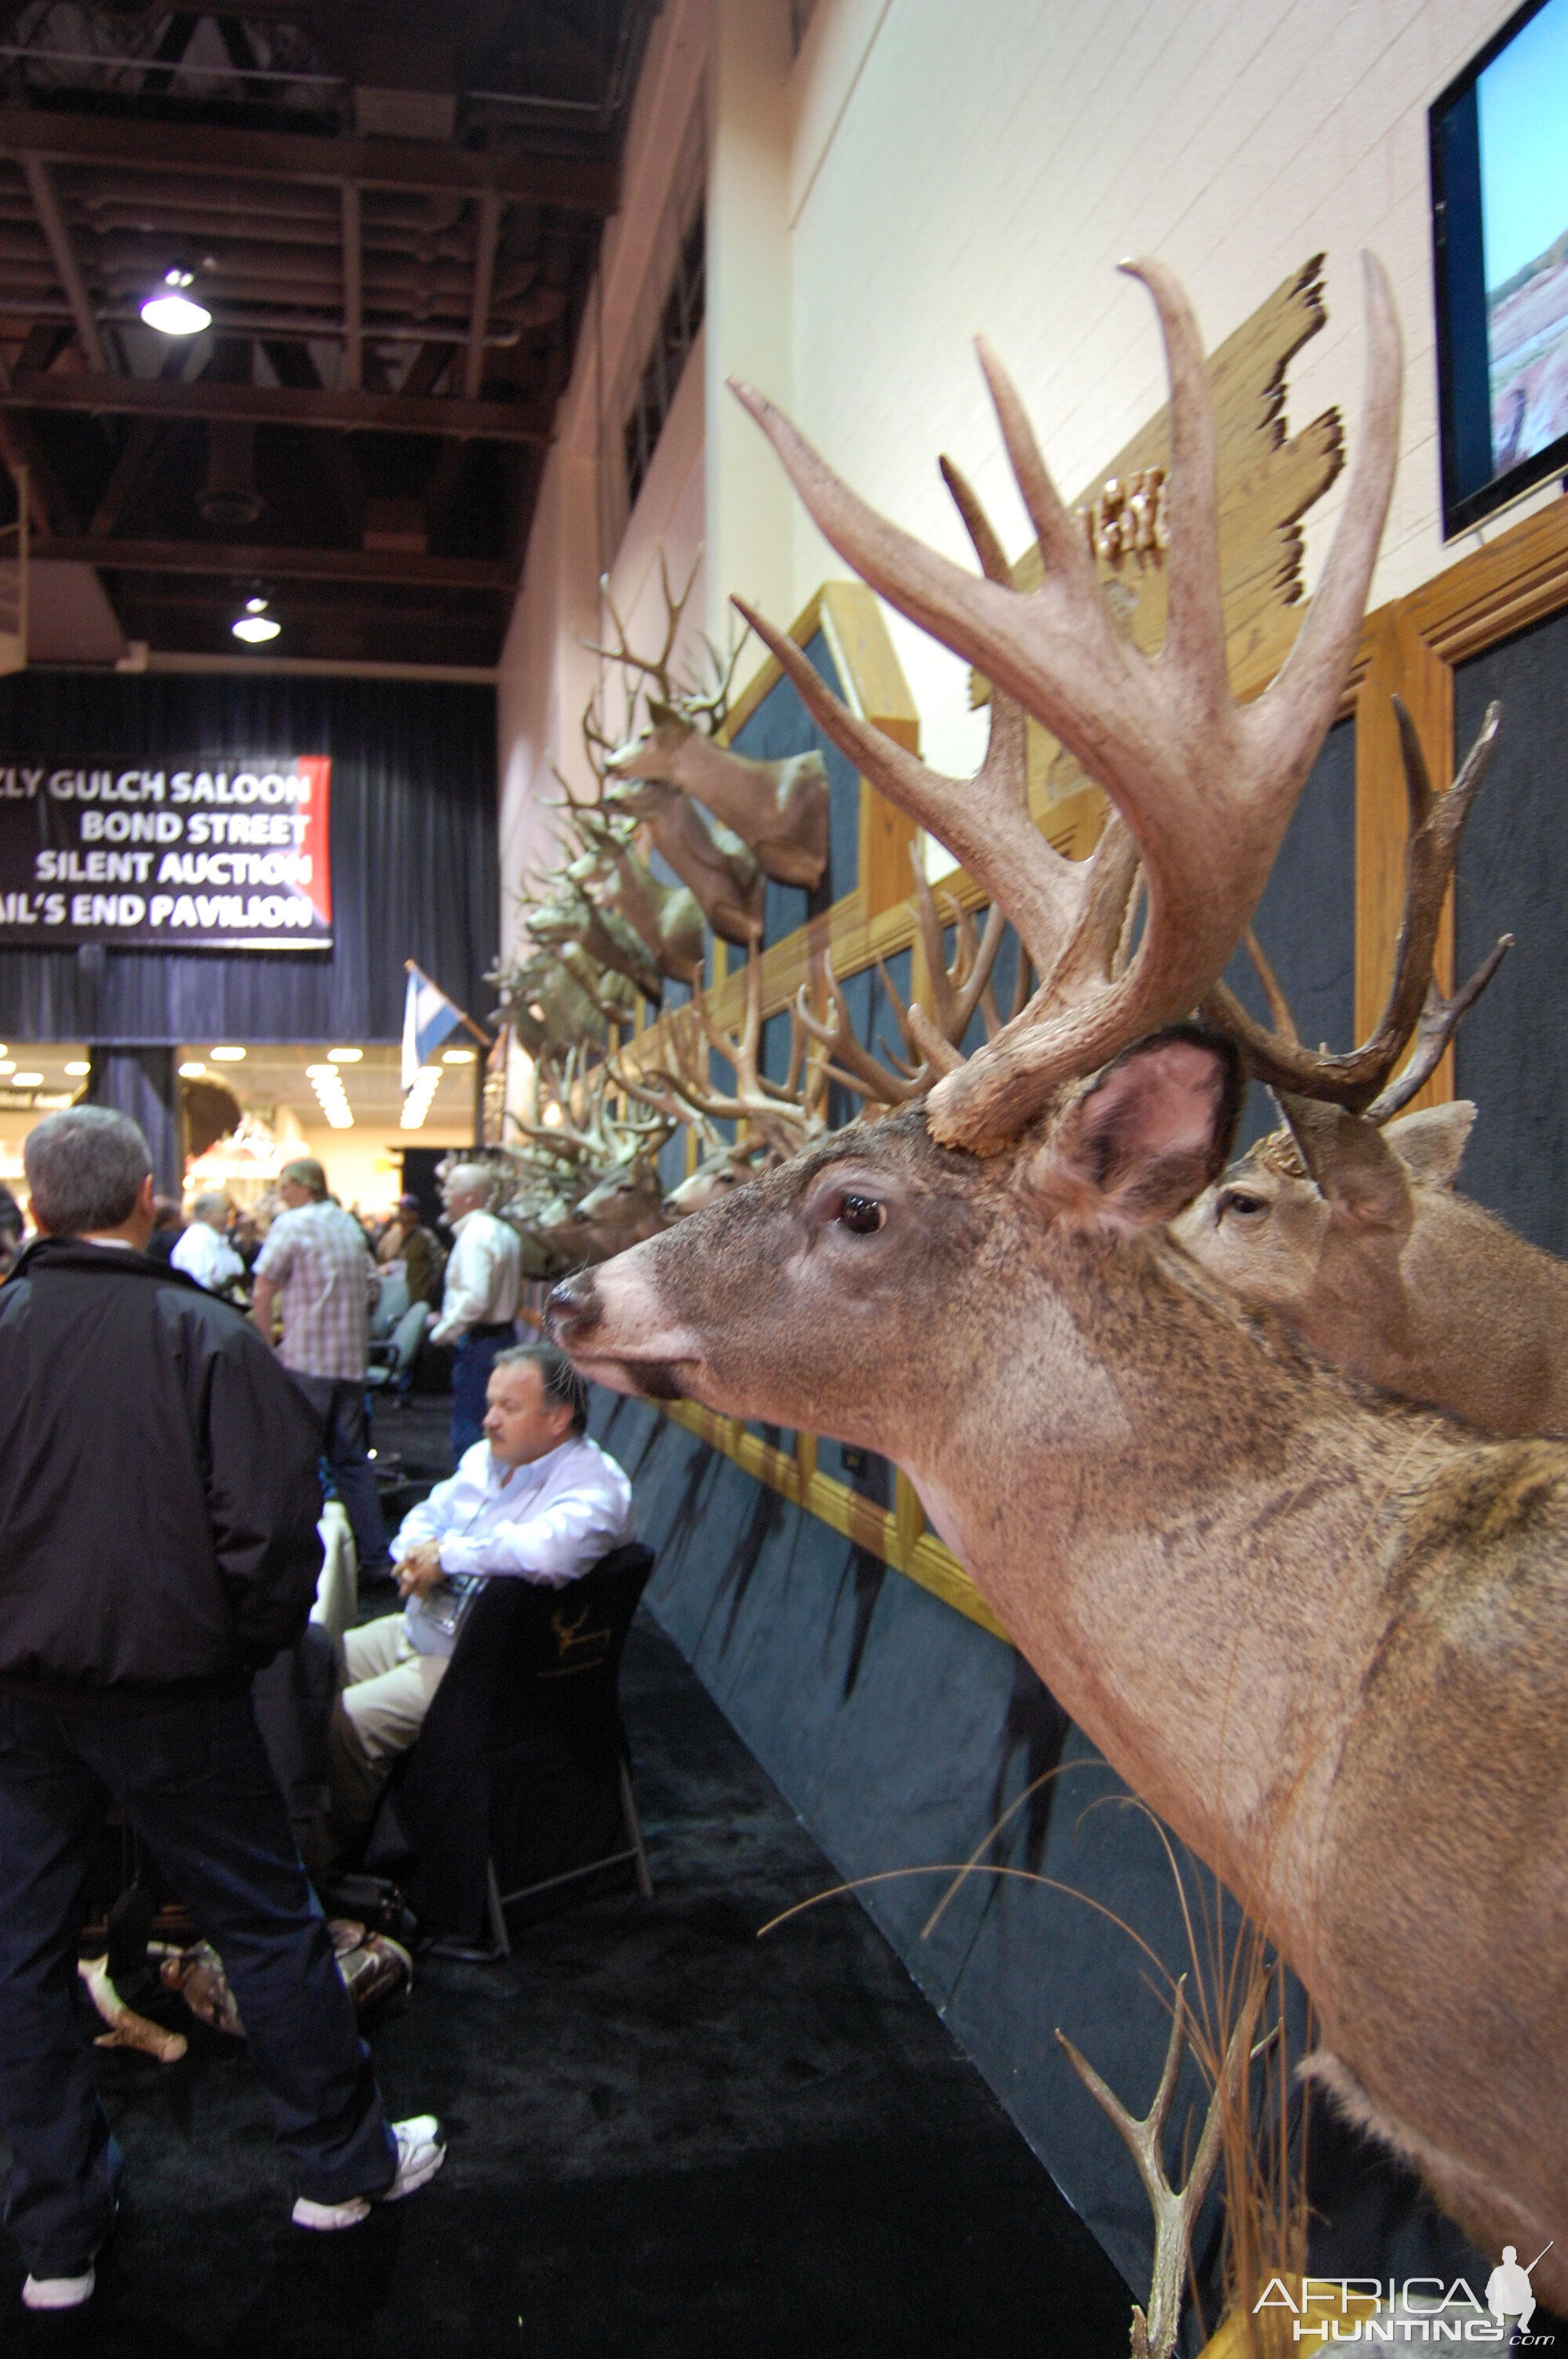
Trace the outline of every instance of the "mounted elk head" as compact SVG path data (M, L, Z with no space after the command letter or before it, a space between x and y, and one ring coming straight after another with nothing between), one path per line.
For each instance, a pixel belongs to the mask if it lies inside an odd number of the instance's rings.
M1099 909L1108 848L1070 875L1001 788L900 779L902 807L967 860L977 852L1042 981L1023 1013L914 1105L835 1136L552 1297L547 1323L585 1370L615 1384L867 1445L897 1460L1013 1639L1130 1786L1221 1875L1307 1984L1324 2035L1314 2068L1359 2119L1410 2156L1472 2237L1540 2250L1568 2232L1568 2051L1561 1976L1568 1871L1568 1450L1554 1442L1487 1443L1353 1385L1197 1267L1165 1226L1223 1167L1243 1086L1235 1043L1183 1020L1213 989L1250 919L1303 782L1337 707L1357 642L1397 457L1400 345L1388 282L1368 260L1367 416L1328 561L1291 657L1262 697L1238 707L1228 685L1218 565L1214 423L1202 351L1185 299L1159 265L1137 266L1159 309L1172 378L1168 636L1152 662L1114 632L1079 531L1051 485L1011 384L985 358L1011 462L1046 563L1038 592L969 576L872 514L760 397L746 394L826 536L874 587L1024 706L1106 787L1144 869L1148 924L1129 963ZM1538 2267L1544 2298L1568 2303L1568 2267L1554 2249Z

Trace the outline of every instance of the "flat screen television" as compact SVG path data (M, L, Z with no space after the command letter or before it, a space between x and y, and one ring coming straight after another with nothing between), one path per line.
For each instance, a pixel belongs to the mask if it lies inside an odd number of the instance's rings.
M1568 464L1568 0L1529 0L1438 98L1429 116L1440 395L1440 437L1445 537L1452 537Z

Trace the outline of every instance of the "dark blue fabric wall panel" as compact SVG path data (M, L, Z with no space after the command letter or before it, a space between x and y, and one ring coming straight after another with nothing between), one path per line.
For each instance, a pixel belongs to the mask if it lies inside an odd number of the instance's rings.
M1355 1012L1355 728L1348 719L1331 729L1305 786L1254 919L1254 930L1286 994L1303 1040L1344 1050L1353 1045ZM1231 960L1225 979L1259 1020L1268 1021L1267 1003L1244 946ZM1241 1145L1277 1127L1278 1115L1266 1092L1254 1085L1242 1120Z
M1481 1109L1463 1166L1462 1187L1537 1244L1559 1255L1568 1254L1568 943L1564 897L1568 880L1568 615L1563 614L1459 668L1455 680L1455 741L1461 758L1479 730L1487 702L1498 698L1505 707L1502 730L1464 839L1456 893L1456 973L1468 976L1504 931L1513 933L1516 946L1456 1035L1457 1085Z
M38 669L0 682L0 742L18 755L38 751L62 761L103 756L199 761L240 754L327 754L332 758L332 851L335 948L329 953L161 952L0 950L0 1038L175 1043L220 1036L243 1040L394 1040L401 1036L406 958L414 958L455 1000L482 1019L492 1002L483 977L499 947L494 690L456 684L269 676L128 676Z
M846 1878L890 1876L858 1896L990 2082L1037 2153L1133 2287L1147 2285L1153 2245L1149 2212L1125 2150L1077 2084L1054 2038L1059 2024L1140 2109L1156 2084L1169 2025L1141 1950L1087 1903L1113 1907L1177 1973L1187 1964L1184 1932L1162 1846L1104 1762L1066 1724L1014 1651L773 1493L643 1403L611 1400L595 1389L592 1431L633 1473L640 1529L658 1557L646 1603ZM1087 1899L976 1874L966 1881L928 1938L923 1930L953 1877L941 1871L966 1861L1027 1782L1058 1757L1065 1738L1068 1752L1059 1791L1018 1812L991 1858L1056 1879ZM1195 2076L1173 2111L1177 2136Z

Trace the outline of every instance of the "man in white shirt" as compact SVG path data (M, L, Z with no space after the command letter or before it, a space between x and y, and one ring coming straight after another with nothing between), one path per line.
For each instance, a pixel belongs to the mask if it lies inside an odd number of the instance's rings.
M170 1256L171 1266L185 1273L210 1292L222 1293L244 1276L244 1263L222 1234L230 1212L228 1199L221 1191L200 1195L194 1202L190 1222L180 1235Z
M456 1346L451 1435L454 1456L459 1462L481 1439L486 1409L488 1379L497 1354L514 1340L521 1266L517 1234L488 1209L494 1192L494 1177L482 1164L456 1165L443 1180L443 1199L456 1244L447 1267L442 1307L430 1330L433 1343Z
M500 1351L490 1375L482 1440L465 1454L456 1473L408 1514L394 1542L399 1587L407 1602L403 1614L384 1617L344 1635L347 1683L333 1721L331 1835L340 1851L351 1853L368 1828L393 1764L415 1741L456 1644L453 1577L514 1578L557 1588L579 1578L607 1554L635 1538L630 1481L619 1464L586 1435L586 1389L566 1355L546 1342Z

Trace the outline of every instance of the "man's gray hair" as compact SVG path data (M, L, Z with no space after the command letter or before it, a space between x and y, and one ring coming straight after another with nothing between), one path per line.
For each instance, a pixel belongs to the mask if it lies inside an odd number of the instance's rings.
M449 1192L466 1192L471 1190L482 1190L482 1202L488 1205L493 1198L496 1185L496 1173L488 1166L481 1163L464 1162L457 1165L445 1174L445 1186Z
M214 1212L227 1213L230 1209L230 1202L225 1190L203 1192L194 1200L191 1210L195 1217L203 1219Z
M108 1108L77 1105L49 1114L30 1131L24 1147L24 1165L37 1220L41 1226L55 1235L75 1235L119 1227L133 1212L140 1189L152 1169L151 1153L143 1132L128 1115Z
M494 1355L492 1369L528 1364L539 1367L543 1397L547 1403L569 1407L573 1411L571 1431L579 1437L586 1431L589 1404L586 1384L566 1353L549 1342L542 1339L504 1349Z

